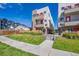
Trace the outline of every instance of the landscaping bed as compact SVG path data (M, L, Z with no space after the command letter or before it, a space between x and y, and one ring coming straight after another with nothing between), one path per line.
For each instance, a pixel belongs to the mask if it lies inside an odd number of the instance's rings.
M73 40L75 39L70 39L59 37L58 36L53 45L53 48L63 50L72 52L77 53L79 53L79 40L77 39Z
M23 33L21 34L15 34L7 36L8 37L15 40L21 41L26 43L35 44L33 45L38 45L44 41L45 39L45 37L41 34L29 33Z
M34 54L22 51L18 49L11 47L10 46L0 42L0 56L34 56Z

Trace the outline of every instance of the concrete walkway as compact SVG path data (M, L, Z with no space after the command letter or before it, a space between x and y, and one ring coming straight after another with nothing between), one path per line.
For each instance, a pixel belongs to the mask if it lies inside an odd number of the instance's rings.
M39 45L34 45L22 42L11 39L3 36L0 36L0 40L1 42L9 45L18 49L20 49L24 51L28 52L41 56L68 56L66 55L71 56L75 55L73 56L78 55L79 55L79 54L74 54L76 53L69 52L58 50L52 48L53 41L51 40L46 39L44 42Z

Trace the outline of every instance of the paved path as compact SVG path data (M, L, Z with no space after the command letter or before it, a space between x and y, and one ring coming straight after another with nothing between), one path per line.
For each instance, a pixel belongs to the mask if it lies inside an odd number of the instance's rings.
M42 43L39 45L34 45L22 42L14 40L11 39L3 36L0 36L0 41L11 46L22 50L28 52L41 56L68 56L66 55L70 56L75 55L79 55L79 54L75 54L71 52L69 52L58 50L52 48L53 41L48 39L47 39ZM47 37L49 38L48 35Z

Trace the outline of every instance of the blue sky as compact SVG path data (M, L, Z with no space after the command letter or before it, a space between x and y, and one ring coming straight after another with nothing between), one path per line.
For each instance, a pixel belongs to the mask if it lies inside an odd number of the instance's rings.
M55 23L54 28L57 28L57 23L58 23L57 19L58 15L58 4L56 3L7 3L1 4L0 2L0 18L6 18L13 21L18 22L22 24L24 24L29 27L33 26L32 25L32 10L37 9L44 8L42 7L48 6L50 10L51 14L53 18L54 23L54 25Z

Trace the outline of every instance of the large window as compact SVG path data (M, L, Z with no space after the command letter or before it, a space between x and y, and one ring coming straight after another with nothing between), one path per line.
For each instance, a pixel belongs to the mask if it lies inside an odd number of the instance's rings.
M43 20L41 20L41 24L43 24Z
M44 25L47 26L47 24Z
M41 15L43 15L42 11L40 14Z
M33 18L34 17L38 16L38 14L33 14Z
M44 14L46 14L46 11L44 11Z
M47 22L46 18L44 21Z
M68 27L67 29L68 31L72 31L72 27Z
M71 21L71 16L66 16L66 22L67 22Z
M36 21L36 25L39 24L39 20L37 18Z
M64 21L64 20L63 16L61 19L60 17L60 21Z

